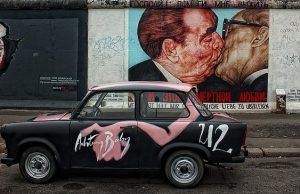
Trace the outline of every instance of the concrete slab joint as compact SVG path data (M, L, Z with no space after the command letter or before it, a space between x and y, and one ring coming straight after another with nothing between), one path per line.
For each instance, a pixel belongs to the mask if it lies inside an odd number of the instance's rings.
M263 153L262 149L258 148L248 148L248 153L249 151L248 156L250 158L259 158L263 157Z
M300 148L248 148L249 153L248 157L251 158L269 157L300 157Z

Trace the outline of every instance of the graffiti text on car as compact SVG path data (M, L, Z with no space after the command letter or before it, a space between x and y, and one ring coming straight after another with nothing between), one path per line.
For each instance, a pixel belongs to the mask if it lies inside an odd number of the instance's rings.
M100 146L98 151L97 154L97 161L101 160L103 158L109 153L112 151L116 143L121 145L120 144L125 148L123 149L119 158L120 159L124 156L128 149L130 145L130 137L123 137L123 132L121 133L119 137L114 137L113 133L109 131L105 131L104 134L105 137L100 139L98 138L99 134L91 135L87 137L82 137L82 136L80 132L78 136L75 144L74 151L76 152L82 148L83 147L90 147L97 144L99 146ZM96 139L96 140L93 139L97 138Z
M226 132L227 134L229 128L228 125L224 124L219 125L218 127L214 129L214 125L209 125L208 132L208 136L207 134L206 140L204 136L205 124L201 123L203 124L199 124L199 127L201 127L201 133L199 139L199 143L204 144L208 143L207 144L207 145L210 149L213 145L213 147L212 151L221 151L229 153L233 152L231 148L227 150L228 151L218 148L218 146L222 141L226 135ZM213 140L213 135L216 135L218 130L221 131L221 135L220 135L215 143L213 143L212 138ZM213 132L214 130L214 134Z

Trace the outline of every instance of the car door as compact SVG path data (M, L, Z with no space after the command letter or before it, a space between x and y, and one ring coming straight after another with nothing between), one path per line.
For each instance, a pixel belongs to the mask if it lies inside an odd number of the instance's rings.
M135 98L134 93L120 91L122 92L95 92L90 95L77 112L80 113L72 120L70 128L70 136L71 144L70 148L71 154L71 166L74 168L78 167L101 168L138 168L137 122L135 118Z
M176 141L176 139L192 121L189 117L189 111L182 100L183 96L178 95L176 92L160 91L150 91L146 92L142 92L140 95L140 113L138 119L140 146L141 152L144 153L140 155L140 168L159 168L161 164L159 160L159 153L163 147L172 142Z

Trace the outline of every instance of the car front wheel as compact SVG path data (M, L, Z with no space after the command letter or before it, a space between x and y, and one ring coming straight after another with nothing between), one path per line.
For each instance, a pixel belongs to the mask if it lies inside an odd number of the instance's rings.
M24 152L23 153L21 157L19 166L21 174L22 174L25 179L32 183L45 183L55 176L56 172L56 165L53 154L47 149L43 147L30 147Z
M204 171L204 164L200 156L195 153L191 151L185 150L182 150L175 152L169 156L166 162L165 167L165 173L167 178L170 182L172 184L177 187L184 188L193 187L197 185L203 177Z

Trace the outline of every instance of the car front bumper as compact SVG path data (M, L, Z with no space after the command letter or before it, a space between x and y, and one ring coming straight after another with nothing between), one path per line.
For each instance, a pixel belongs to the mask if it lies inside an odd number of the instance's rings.
M3 157L5 158L1 158L1 163L8 165L6 166L12 166L10 165L16 164L15 159L13 158Z

